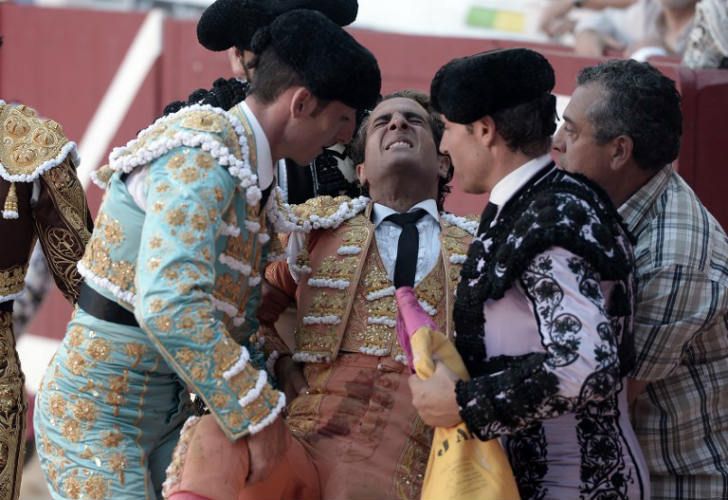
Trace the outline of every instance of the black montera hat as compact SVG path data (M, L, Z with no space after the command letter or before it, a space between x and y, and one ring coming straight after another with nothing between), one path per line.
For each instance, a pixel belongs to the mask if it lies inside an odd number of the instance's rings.
M259 55L272 49L280 60L292 68L301 78L305 86L317 97L324 100L339 101L355 109L371 109L378 99L381 83L380 71L375 57L344 30L318 11L300 9L288 12L279 16L269 25L259 30L254 37L251 44L252 51Z
M452 60L438 70L431 84L431 96L433 107L440 112L450 121L463 124L469 124L495 112L528 102L550 93L556 83L553 69L544 56L532 50L523 48L515 48L490 51Z
M310 9L319 11L341 26L348 25L355 20L358 9L357 0L217 0L203 12L197 26L197 34L200 44L210 50L221 51L233 47L241 49L249 49L253 36L257 30L273 21L277 16L289 11L297 9Z

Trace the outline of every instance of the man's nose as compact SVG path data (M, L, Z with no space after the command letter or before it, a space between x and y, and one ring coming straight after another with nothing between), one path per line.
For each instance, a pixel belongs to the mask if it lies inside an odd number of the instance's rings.
M404 129L408 128L408 123L404 116L396 112L392 117L389 124L389 129L392 130L400 129Z
M560 153L565 153L565 142L563 139L563 126L558 129L558 131L554 136L552 142L552 149Z

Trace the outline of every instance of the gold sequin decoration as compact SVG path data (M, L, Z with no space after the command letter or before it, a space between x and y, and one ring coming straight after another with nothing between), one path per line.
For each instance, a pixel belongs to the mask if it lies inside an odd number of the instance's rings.
M74 417L80 421L89 422L94 422L96 419L97 411L95 403L91 401L83 399L79 399L75 405L74 404L73 413Z
M100 338L96 338L91 341L88 346L87 351L88 355L97 361L103 361L109 358L111 350L109 342L105 340Z

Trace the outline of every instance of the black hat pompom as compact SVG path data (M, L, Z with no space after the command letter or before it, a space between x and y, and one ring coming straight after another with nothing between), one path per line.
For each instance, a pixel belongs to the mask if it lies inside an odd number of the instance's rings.
M241 49L248 49L253 36L259 28L268 24L276 17L263 1L225 0L215 0L203 13L197 25L197 37L201 45L210 50L217 51L222 51L232 47L237 47Z
M444 115L450 121L463 124L469 124L487 115L534 100L550 93L556 83L553 69L545 57L533 50L522 48L491 50L490 51L452 60L438 70L431 83L431 96L433 107Z
M300 75L305 85L316 97L327 100L340 101L354 109L370 109L376 102L381 88L381 74L375 57L349 34L325 16L313 10L302 9L288 12L279 16L266 28L258 32L253 40L254 52L260 54L271 47L280 59Z

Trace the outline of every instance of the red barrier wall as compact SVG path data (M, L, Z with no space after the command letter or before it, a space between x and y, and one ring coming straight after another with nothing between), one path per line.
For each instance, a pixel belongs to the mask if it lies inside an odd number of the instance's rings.
M7 101L21 101L62 123L68 136L79 141L147 14L45 8L0 4L0 30L6 44L0 49L0 97ZM725 133L728 128L728 71L697 72L677 66L674 62L664 61L656 64L664 73L677 80L684 97L685 133L679 164L680 171L708 207L724 225L728 223L728 206L724 192L728 182L728 170L723 165L726 156ZM124 144L162 112L163 106L170 101L185 98L194 88L209 87L218 76L229 76L230 70L226 54L208 52L197 44L194 21L165 19L163 30L163 53L150 72L111 142L112 146ZM403 88L428 90L431 77L440 66L452 58L494 48L524 45L510 41L410 36L353 29L351 33L377 56L383 73L383 93ZM566 95L572 93L578 70L599 60L574 56L569 49L554 45L529 44L546 55L555 68L557 77L555 92ZM71 310L55 290L30 328L36 334L61 337ZM485 203L485 197L465 195L455 187L447 203L448 209L457 213L477 213ZM89 188L90 204L95 211L98 206L101 192L93 186Z

